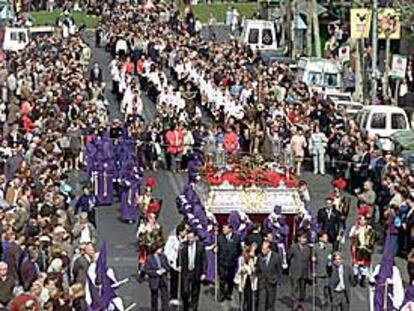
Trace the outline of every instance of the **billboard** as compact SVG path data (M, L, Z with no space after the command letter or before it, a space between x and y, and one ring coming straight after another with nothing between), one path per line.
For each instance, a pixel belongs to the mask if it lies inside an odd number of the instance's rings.
M368 38L370 33L371 22L372 16L372 12L370 9L364 8L359 8L357 9L351 9L351 16L350 14L351 19L350 24L351 22L351 38L354 39L361 39Z
M407 57L402 55L396 54L394 54L392 58L392 65L390 73L390 75L399 78L404 79L406 74L407 64Z
M394 9L388 8L380 8L378 14L378 39L385 39L388 37L391 39L400 39L401 31L400 15L398 11Z

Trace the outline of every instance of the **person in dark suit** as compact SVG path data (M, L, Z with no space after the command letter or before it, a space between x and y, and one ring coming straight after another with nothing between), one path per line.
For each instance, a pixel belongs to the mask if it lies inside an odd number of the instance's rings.
M292 294L292 298L294 299L294 305L298 306L305 300L306 292L306 283L309 277L309 270L311 259L311 250L308 244L307 234L303 231L298 231L298 243L292 245L288 253L288 258L290 262L290 278Z
M368 178L369 168L371 161L370 146L366 144L365 143L362 147L362 154L358 163L356 163L356 176L355 187L353 188L361 188L363 184Z
M261 248L261 253L258 258L256 265L256 272L258 279L258 311L274 310L277 293L277 286L281 278L282 274L282 260L281 256L277 253L271 250L270 242L264 241Z
M205 249L202 243L196 240L196 235L192 232L187 233L187 242L183 243L183 246L180 251L178 257L182 280L181 285L181 294L183 305L183 310L185 311L190 310L197 311L199 299L201 281L205 280L205 274L207 266Z
M331 295L331 299L332 311L350 311L350 287L355 285L352 269L350 265L344 264L342 254L339 252L335 252L333 255L333 264L334 262L332 273L329 280L329 284Z
M220 290L219 301L230 300L232 299L232 295L234 283L234 279L237 269L238 259L242 252L241 245L241 241L238 235L233 234L231 226L229 224L225 224L222 230L222 234L219 235L218 240L218 272L220 280Z
M91 243L89 243L85 245L81 245L81 249L82 255L78 258L75 261L73 265L73 270L72 270L74 278L74 282L73 283L77 282L83 284L87 281L87 272L96 252L94 245Z
M331 270L332 266L332 246L328 242L328 236L326 232L322 231L319 234L319 241L314 247L313 255L312 259L314 272L314 280L316 283L316 299L320 301L321 309L323 311L330 310L329 301L329 274Z
M28 257L24 260L23 261L20 267L20 279L24 290L27 291L29 290L33 282L36 281L39 275L39 268L36 262L38 259L38 250L32 249L30 249L28 253Z
M149 285L151 293L151 311L158 311L158 299L160 293L161 299L161 310L169 311L169 298L168 287L169 283L168 278L169 268L168 261L167 257L163 253L163 245L160 243L155 243L151 249L151 253L148 257L143 268L144 273L149 276Z
M326 206L318 210L317 219L319 226L320 230L327 232L329 238L329 242L333 245L333 251L338 250L339 242L341 238L343 233L341 230L342 226L341 227L342 222L340 213L333 207L333 197L326 197Z

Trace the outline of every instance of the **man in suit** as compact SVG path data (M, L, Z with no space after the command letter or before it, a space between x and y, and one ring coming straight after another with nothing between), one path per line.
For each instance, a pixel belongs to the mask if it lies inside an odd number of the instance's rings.
M86 243L88 244L81 245L80 250L81 248L82 255L76 259L73 265L73 269L72 270L74 278L74 282L77 282L83 284L86 282L87 278L87 274L89 267L91 263L95 258L95 255L96 251L94 245L91 243Z
M181 284L181 295L183 303L183 310L185 311L189 310L198 311L198 306L201 281L205 280L206 264L206 258L205 249L202 243L196 240L196 235L192 232L187 233L187 242L183 243L183 247L180 249L179 256L179 266L181 270L182 281Z
M335 252L333 255L333 270L329 280L329 285L331 293L331 297L332 311L349 311L350 297L350 287L355 286L352 269L350 265L344 264L342 254L339 252Z
M355 187L357 188L361 188L364 182L368 179L369 167L371 163L370 145L366 144L361 145L362 152L362 156L361 154L360 160L356 165L356 182Z
M261 252L258 258L256 265L256 272L258 279L258 310L261 311L274 310L277 293L277 285L281 278L282 274L282 261L281 256L277 253L272 251L271 248L270 242L264 241L262 245Z
M36 261L37 261L39 256L38 254L38 250L36 249L29 249L28 256L26 259L24 259L20 267L20 279L24 290L27 291L31 288L33 282L36 281L39 275L39 268Z
M145 274L149 276L149 285L151 293L151 311L159 311L158 304L159 293L161 296L161 310L169 310L168 276L169 270L168 259L163 253L163 245L159 243L155 243L151 249L151 253L148 257L145 263L143 270Z
M233 234L231 226L229 224L225 224L222 230L222 234L219 235L218 240L218 272L220 280L220 292L219 301L227 300L231 300L232 296L234 281L233 282L237 269L238 258L241 254L241 241L238 235Z
M294 305L297 306L301 304L305 300L306 290L306 282L309 277L309 269L311 258L311 250L308 244L307 234L302 231L298 231L298 243L294 244L290 249L288 253L288 257L290 262L291 269L290 270L290 278L291 284L292 296L294 300Z
M315 245L313 254L312 259L314 270L314 276L316 284L316 297L320 297L319 298L321 305L321 310L325 311L329 310L329 277L328 273L332 266L332 246L328 242L328 234L322 230L319 234L319 242Z
M341 226L342 222L340 213L333 207L333 197L326 197L326 206L322 208L318 211L317 218L320 230L327 232L329 241L333 246L333 251L338 250L339 242L342 237Z

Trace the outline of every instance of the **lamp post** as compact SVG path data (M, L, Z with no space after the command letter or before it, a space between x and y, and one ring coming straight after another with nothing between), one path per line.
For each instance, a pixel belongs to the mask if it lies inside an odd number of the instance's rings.
M377 30L378 24L378 0L373 0L373 9L372 7L373 12L372 17L373 15L372 22L372 63L371 96L371 101L373 104L376 98L377 90L377 66L378 44L378 28Z

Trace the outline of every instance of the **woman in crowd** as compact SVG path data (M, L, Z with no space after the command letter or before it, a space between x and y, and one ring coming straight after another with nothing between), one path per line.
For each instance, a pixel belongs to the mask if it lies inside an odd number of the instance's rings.
M257 300L256 296L257 292L257 279L256 272L257 257L255 253L256 250L254 245L250 245L244 247L242 255L239 257L238 266L234 282L238 287L240 303L240 309L246 311L250 311L255 309Z

